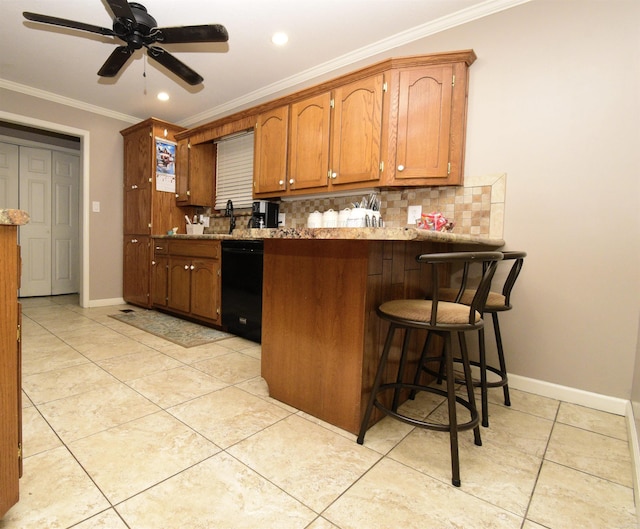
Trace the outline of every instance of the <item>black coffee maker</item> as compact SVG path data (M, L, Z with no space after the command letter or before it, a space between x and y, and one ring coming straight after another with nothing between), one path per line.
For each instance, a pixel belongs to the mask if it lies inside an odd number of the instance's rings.
M279 203L262 200L259 201L254 201L252 205L252 215L249 221L249 228L278 228Z

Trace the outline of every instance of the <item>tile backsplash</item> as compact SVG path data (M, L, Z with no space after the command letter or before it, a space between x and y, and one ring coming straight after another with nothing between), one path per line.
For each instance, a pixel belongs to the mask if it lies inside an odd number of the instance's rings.
M422 206L422 213L441 212L447 219L455 221L454 233L497 238L502 238L503 234L504 208L506 179L505 173L478 177L466 176L464 186L383 189L378 192L381 204L380 211L386 227L407 227L407 210L409 206ZM332 209L338 211L347 207L351 207L351 203L370 193L354 191L354 195L337 197L310 197L298 200L280 202L280 212L285 214L287 227L306 227L308 215L316 210L322 212ZM228 229L228 219L212 214L210 227L204 232L219 232ZM238 227L245 227L250 212L240 210L238 214Z

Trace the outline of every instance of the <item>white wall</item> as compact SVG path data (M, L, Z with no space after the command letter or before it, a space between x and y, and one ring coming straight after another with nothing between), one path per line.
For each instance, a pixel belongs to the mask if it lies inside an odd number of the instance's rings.
M471 68L466 164L466 174L507 173L505 236L507 248L526 250L529 254L514 294L514 310L501 318L511 373L629 400L637 344L640 293L640 1L536 0L429 38L400 50L401 54L473 48L479 58Z

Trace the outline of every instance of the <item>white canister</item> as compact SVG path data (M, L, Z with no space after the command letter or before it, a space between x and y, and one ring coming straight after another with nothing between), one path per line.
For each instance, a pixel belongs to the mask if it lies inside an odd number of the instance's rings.
M308 216L307 225L308 228L321 228L322 226L322 221L323 217L321 213L320 212L316 210Z
M331 208L323 213L322 218L322 226L325 228L338 228L338 213Z
M350 216L351 212L351 208L346 208L342 210L341 210L338 215L338 227L347 227L348 225L348 220Z

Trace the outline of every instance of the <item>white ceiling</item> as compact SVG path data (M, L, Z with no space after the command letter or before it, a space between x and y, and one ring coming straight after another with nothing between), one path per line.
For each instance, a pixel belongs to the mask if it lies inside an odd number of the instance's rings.
M2 0L2 16L0 25L0 86L87 108L105 109L106 113L134 121L152 116L187 126L223 115L241 106L320 75L425 36L522 3L527 0L162 0L141 0L160 27L222 23L229 32L229 43L166 45L166 49L205 78L201 85L191 87L138 51L114 79L101 78L96 73L119 41L115 38L25 21L21 12L28 11L112 28L112 14L104 0ZM282 30L290 36L288 46L279 49L271 43L271 34ZM165 90L172 98L167 102L160 102L155 96Z

